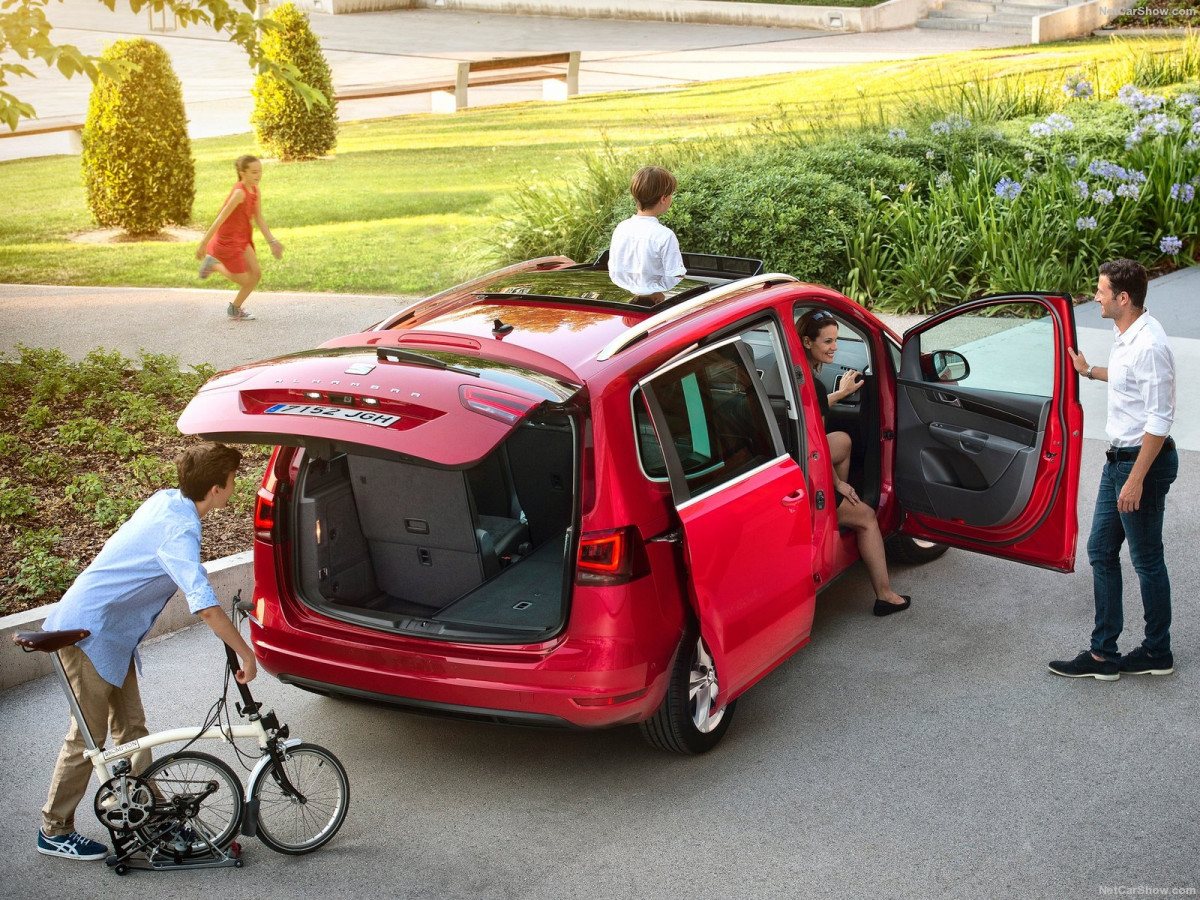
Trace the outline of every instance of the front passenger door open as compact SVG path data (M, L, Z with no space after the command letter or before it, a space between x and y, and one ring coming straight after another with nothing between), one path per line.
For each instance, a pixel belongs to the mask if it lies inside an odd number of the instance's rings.
M983 298L934 317L905 333L897 390L897 451L894 477L897 496L906 514L902 530L915 536L1049 568L1073 571L1078 528L1076 507L1082 438L1082 411L1078 399L1078 378L1068 362L1066 348L1075 346L1073 310L1069 297L1029 294Z

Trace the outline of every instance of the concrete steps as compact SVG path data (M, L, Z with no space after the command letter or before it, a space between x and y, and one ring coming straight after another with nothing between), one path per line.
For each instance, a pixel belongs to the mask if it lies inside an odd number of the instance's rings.
M1070 0L967 0L945 0L942 8L929 11L926 17L916 22L917 28L962 31L997 32L1030 35L1033 17L1068 6Z

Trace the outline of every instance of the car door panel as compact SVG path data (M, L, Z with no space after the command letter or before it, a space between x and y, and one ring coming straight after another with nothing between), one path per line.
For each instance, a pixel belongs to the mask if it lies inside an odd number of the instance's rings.
M810 572L812 525L805 473L784 450L782 437L748 344L734 336L674 362L643 380L639 386L663 455L683 533L683 550L690 593L703 636L712 653L721 686L720 704L728 703L805 641L810 633L816 595Z
M1045 295L1007 295L973 302L934 318L906 334L897 386L897 453L894 476L897 495L906 514L902 527L906 533L1037 565L1072 571L1078 530L1076 508L1082 417L1077 395L1077 379L1067 362L1066 347L1074 345L1074 326L1069 300ZM939 382L924 363L931 353L953 349L972 362L969 376L953 382Z

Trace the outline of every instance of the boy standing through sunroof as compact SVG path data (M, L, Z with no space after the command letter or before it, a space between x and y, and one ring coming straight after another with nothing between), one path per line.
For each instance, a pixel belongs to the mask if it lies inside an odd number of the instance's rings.
M638 296L661 300L664 292L673 289L686 272L675 233L658 221L658 216L670 208L677 185L677 179L666 169L656 166L647 166L638 170L632 180L630 190L637 206L636 214L618 224L613 233L609 251L608 269L612 282Z

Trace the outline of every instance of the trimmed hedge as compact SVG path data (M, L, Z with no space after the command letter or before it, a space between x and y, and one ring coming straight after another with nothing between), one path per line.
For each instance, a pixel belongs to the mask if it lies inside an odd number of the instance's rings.
M266 58L282 66L291 65L299 71L301 80L324 95L329 103L323 106L314 103L311 107L283 80L270 73L259 74L252 91L256 101L252 119L257 139L265 152L281 160L302 160L318 158L329 154L336 146L338 130L337 110L330 69L317 38L310 29L307 15L299 11L292 2L273 10L269 18L277 25L263 36L262 49Z
M101 56L105 60L129 67L123 78L100 77L92 91L82 137L82 166L88 206L98 226L117 227L132 235L155 234L168 224L183 225L190 220L195 193L194 168L180 85L165 51L155 43L141 38L114 42Z

